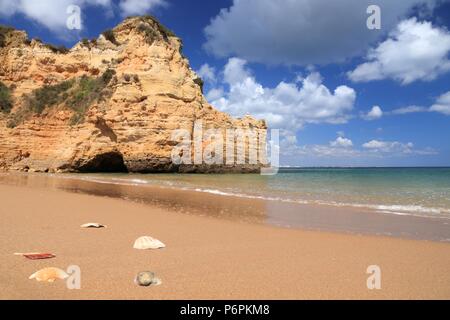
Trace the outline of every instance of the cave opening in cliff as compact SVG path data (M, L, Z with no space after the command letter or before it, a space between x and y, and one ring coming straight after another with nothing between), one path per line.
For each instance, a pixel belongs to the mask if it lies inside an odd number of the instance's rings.
M97 155L82 166L78 170L81 172L91 173L100 172L107 172L111 173L116 172L128 172L127 167L125 166L123 157L121 153L117 152L110 152Z

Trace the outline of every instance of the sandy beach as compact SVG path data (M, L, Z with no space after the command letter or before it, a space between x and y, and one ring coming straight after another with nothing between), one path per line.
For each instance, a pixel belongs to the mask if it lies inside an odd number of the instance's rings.
M1 264L0 269L0 299L392 299L450 299L450 244L365 235L357 235L278 228L256 223L239 222L211 217L185 214L155 206L118 199L36 188L0 185L1 202L0 213ZM40 268L54 266L65 270L69 265L78 265L81 269L81 290L69 290L62 280L52 283L41 283L27 278ZM144 235L149 235L159 239L168 246L164 249L147 251L133 250L134 239ZM153 287L139 287L132 281L139 271L154 271L162 281L162 285ZM368 290L366 269L370 265L379 265L382 272L382 290ZM57 257L49 260L30 260L12 253L33 251L52 252ZM106 229L81 229L80 225L87 222L98 222L108 225Z

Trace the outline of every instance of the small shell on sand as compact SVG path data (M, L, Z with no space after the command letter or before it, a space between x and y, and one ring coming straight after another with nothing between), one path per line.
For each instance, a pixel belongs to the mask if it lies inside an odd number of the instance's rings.
M38 271L33 274L28 278L31 279L35 279L40 282L42 281L49 282L53 282L57 279L65 279L69 277L69 275L64 271L58 268L52 267L48 268L45 268Z
M22 256L31 260L49 259L52 258L56 257L54 254L50 253L32 252L34 253L14 253L14 255L17 255Z
M108 226L97 223L87 223L82 225L81 224L81 228L105 228Z
M54 254L48 253L36 253L34 254L24 254L23 256L31 260L35 260L48 259L56 257Z
M161 284L162 283L160 279L155 276L155 273L147 271L143 271L145 272L141 272L137 275L135 279L135 283L140 286L156 286Z
M157 249L164 248L165 244L160 241L149 236L145 236L138 238L135 242L133 248L142 250L151 249Z

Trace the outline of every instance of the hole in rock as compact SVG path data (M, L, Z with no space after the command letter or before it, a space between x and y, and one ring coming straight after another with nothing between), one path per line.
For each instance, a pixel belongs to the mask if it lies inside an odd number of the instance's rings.
M122 154L118 152L111 152L97 155L92 159L78 169L79 171L84 172L88 172L92 173L97 172L128 172L127 167L125 166Z

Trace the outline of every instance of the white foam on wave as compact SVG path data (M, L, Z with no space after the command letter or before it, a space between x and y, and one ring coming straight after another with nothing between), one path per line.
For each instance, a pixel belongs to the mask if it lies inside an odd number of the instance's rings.
M171 181L151 180L110 177L112 178L100 178L92 176L77 177L71 176L70 178L98 183L119 185L136 186L142 186L147 185L157 187L199 192L222 196L235 197L251 199L256 199L268 201L277 201L291 203L309 205L307 204L322 205L340 207L350 207L374 210L376 212L380 213L407 216L432 217L450 219L450 209L442 208L426 207L418 205L389 205L352 203L331 201L313 200L294 199L279 197L273 197L265 195L255 195L233 191L233 192L216 189L183 186L177 183Z

